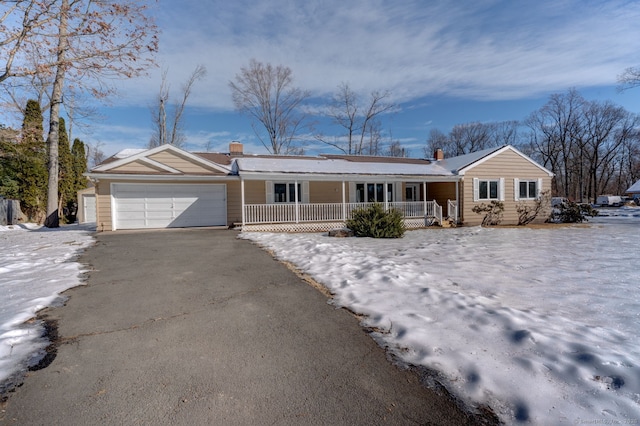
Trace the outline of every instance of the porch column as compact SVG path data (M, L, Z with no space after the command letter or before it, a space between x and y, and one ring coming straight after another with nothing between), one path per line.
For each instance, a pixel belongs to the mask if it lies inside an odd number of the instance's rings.
M455 220L456 224L458 223L459 214L460 210L459 199L459 180L456 180L455 184L456 200L456 212L454 220Z
M389 210L388 201L388 183L386 180L384 183L384 199L385 211L387 211Z
M427 182L425 181L423 181L423 205L424 213L426 216L427 210Z
M345 182L343 179L342 184L342 220L345 221L346 221L347 217L346 200Z
M240 179L241 187L241 207L242 213L242 227L244 228L246 220L245 205L245 186L244 179Z
M299 212L298 193L298 183L297 178L294 182L294 187L295 207L295 215L296 223L299 223Z

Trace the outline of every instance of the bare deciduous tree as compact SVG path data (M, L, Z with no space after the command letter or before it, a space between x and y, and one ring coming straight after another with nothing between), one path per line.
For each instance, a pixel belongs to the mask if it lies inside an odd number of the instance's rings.
M298 131L302 126L306 117L300 108L303 102L310 96L309 92L293 86L292 70L288 67L280 65L274 67L270 63L264 64L252 58L248 67L242 67L240 73L236 75L235 80L229 82L235 107L240 112L254 119L252 126L257 136L268 151L273 154L281 154L300 153L301 148L294 143Z
M638 117L609 102L588 101L573 89L564 94L553 94L541 109L531 114L526 123L530 127L533 155L555 174L552 188L555 195L561 195L577 201L595 201L598 195L604 193L618 193L625 190L624 185L632 181L633 177L634 162L629 156L638 151L640 141Z
M330 104L327 115L333 123L341 127L344 133L331 141L324 135L316 135L316 139L338 149L344 153L359 155L363 154L376 155L380 154L381 125L378 119L380 115L395 109L395 104L389 102L390 92L372 91L366 103L361 102L356 92L351 89L348 83L341 83Z
M152 119L154 131L149 142L149 148L151 148L165 144L170 144L181 148L185 142L185 137L183 131L183 115L188 99L192 92L193 86L196 82L202 79L206 76L206 67L200 63L194 70L182 87L182 98L171 106L172 110L172 115L170 127L167 126L167 109L170 97L169 88L167 81L167 69L163 70L161 78L161 84L157 99L158 104L152 112Z
M636 87L640 86L640 67L628 67L622 74L618 76L619 88L621 90L625 90Z
M46 227L58 227L58 136L60 107L63 102L63 94L66 82L73 83L77 88L86 90L95 96L106 96L116 91L105 78L120 77L132 77L143 73L147 67L153 63L153 58L146 55L157 50L157 29L151 18L146 15L147 1L117 0L107 2L86 0L70 0L40 1L17 0L14 7L8 9L1 19L3 24L0 28L0 48L6 56L1 79L17 78L36 75L52 82L47 143L49 154L49 174ZM8 22L22 22L16 27L4 24Z

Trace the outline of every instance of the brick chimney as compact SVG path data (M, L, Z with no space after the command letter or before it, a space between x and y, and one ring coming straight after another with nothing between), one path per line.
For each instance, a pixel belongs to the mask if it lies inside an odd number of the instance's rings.
M444 153L442 149L437 149L434 154L434 158L436 161L440 161L444 159Z
M236 141L232 141L229 145L229 152L231 156L239 156L243 155L243 144L240 142Z

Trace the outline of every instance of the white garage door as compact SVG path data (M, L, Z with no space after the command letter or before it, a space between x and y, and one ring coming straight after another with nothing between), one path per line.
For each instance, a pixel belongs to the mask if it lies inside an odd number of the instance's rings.
M112 195L114 199L115 221L115 229L131 229L177 227L190 227L226 225L226 184L114 184L112 188Z

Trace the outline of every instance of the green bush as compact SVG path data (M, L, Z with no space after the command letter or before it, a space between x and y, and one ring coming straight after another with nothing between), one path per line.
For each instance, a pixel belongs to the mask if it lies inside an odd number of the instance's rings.
M406 230L404 223L402 214L399 210L393 209L385 211L381 204L374 204L369 207L355 210L352 213L352 218L346 221L346 226L353 231L356 236L361 237L384 238L401 238L404 234Z
M558 208L553 210L549 219L550 222L571 223L580 223L588 221L587 216L597 216L599 212L587 204L579 204L570 201L561 204Z

